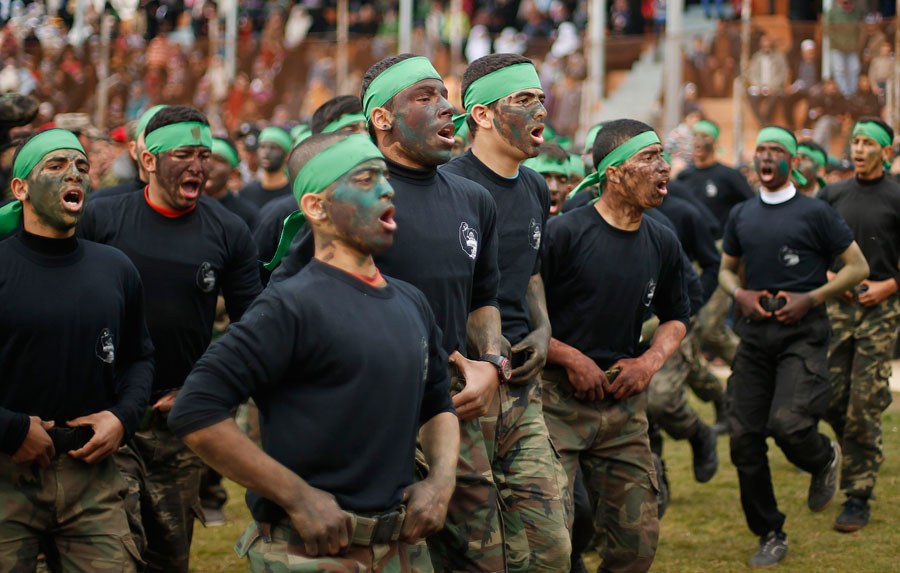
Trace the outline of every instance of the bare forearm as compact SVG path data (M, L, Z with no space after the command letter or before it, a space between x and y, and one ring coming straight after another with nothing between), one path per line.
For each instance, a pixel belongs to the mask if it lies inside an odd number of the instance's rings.
M581 355L580 351L573 347L555 338L551 337L548 349L548 355L547 362L562 366L566 366L570 364Z
M659 325L652 339L650 348L641 355L641 359L646 361L649 368L654 372L658 371L663 365L675 352L679 347L687 331L686 326L682 322L675 320L671 320Z
M723 265L720 269L718 277L719 281L719 287L731 297L734 291L741 286L740 280L737 274L734 270L727 268Z
M428 479L431 479L453 490L459 454L459 426L457 416L450 412L444 412L433 417L420 428L419 436L424 454L429 467Z
M469 315L467 325L467 334L468 344L475 352L475 357L491 354L497 355L501 354L501 322L499 309L492 306L485 306L472 311Z
M526 294L526 301L528 306L532 330L538 330L545 329L549 334L550 328L550 323L547 308L544 285L540 275L536 274L530 278Z
M299 476L262 451L238 428L232 418L223 421L184 436L183 441L210 466L223 475L285 508L296 502L300 492L309 487Z
M852 245L837 257L844 266L827 282L810 293L815 305L819 304L851 289L869 276L869 265L855 241Z

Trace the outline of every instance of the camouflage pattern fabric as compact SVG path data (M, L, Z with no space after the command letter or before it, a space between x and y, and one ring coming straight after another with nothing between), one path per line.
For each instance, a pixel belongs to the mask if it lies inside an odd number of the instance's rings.
M313 573L324 572L357 573L429 573L433 570L426 545L422 543L413 545L400 542L367 546L351 545L337 556L309 557L299 535L293 528L282 525L271 526L252 522L234 547L238 556L248 558L249 570L254 573Z
M841 475L841 488L848 495L871 498L878 471L884 459L882 436L882 413L892 401L889 381L891 374L891 360L900 321L900 295L894 294L872 308L837 300L829 301L828 311L833 330L828 360L832 396L825 418L833 427L843 451Z
M580 462L593 511L598 542L597 550L602 560L600 570L607 572L645 572L652 566L658 542L659 530L657 495L659 488L648 439L647 400L646 392L621 401L607 399L590 402L577 400L563 368L549 366L542 373L543 409L551 439L558 450L568 478L568 487L572 490L577 468Z
M496 427L500 403L499 397L494 397L494 410L487 415L467 422L460 420L460 455L456 475L456 488L449 503L447 518L443 530L427 539L428 549L436 572L474 572L497 573L506 571L506 560L498 492L491 470L491 461L494 456L496 441ZM451 368L451 394L456 394L464 388L464 380L459 377L455 368Z
M680 348L680 352L689 366L686 379L686 383L699 399L705 402L714 402L722 398L724 394L724 387L722 381L710 371L708 362L702 353L701 340L695 328L691 328L685 337Z
M525 384L500 384L500 413L497 425L497 441L496 456L492 464L494 479L499 489L507 548L507 565L510 572L540 571L557 573L566 570L570 565L571 544L564 505L564 494L567 490L567 479L557 454L551 444L543 413L540 381L536 378Z
M694 435L700 422L699 416L693 408L688 405L685 383L691 375L692 341L690 332L682 341L679 348L653 377L647 390L648 403L647 414L650 423L656 423L674 439L687 439Z
M131 442L127 442L114 454L113 458L127 486L126 492L123 500L129 527L135 545L140 555L144 555L147 545L147 541L142 519L142 506L148 504L149 500L146 496L146 471L143 461L134 448Z
M146 472L144 496L148 502L142 504L142 520L147 540L147 548L143 558L148 562L147 572L158 571L168 573L187 572L195 516L202 521L203 517L199 502L199 487L203 462L182 441L169 430L164 419L157 411L153 410L148 424L136 433L133 439L135 450L144 462ZM136 475L125 479L138 479Z
M734 332L724 324L732 303L731 299L722 289L716 289L708 301L697 313L697 333L702 344L709 348L716 355L724 359L728 364L732 363L737 349L738 339Z
M96 464L88 464L64 454L53 457L51 467L43 468L37 464L23 465L15 463L10 455L0 454L0 570L12 573L34 572L37 568L42 542L52 543L46 552L47 566L51 571L128 572L137 571L141 561L130 534L122 499L125 495L126 485L114 461L110 458Z

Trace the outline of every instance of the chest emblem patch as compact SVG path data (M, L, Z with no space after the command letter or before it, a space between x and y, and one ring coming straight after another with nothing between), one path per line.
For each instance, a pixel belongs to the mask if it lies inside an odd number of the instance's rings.
M533 217L530 222L529 229L529 242L533 249L537 250L540 248L541 240L541 228L539 224L538 224Z
M782 246L779 252L779 260L782 265L786 267L792 267L800 263L800 258L799 253L795 250L787 246Z
M716 197L718 193L718 189L712 180L707 180L705 187L705 193L707 197L711 198Z
M102 361L107 364L112 364L115 359L115 349L114 342L111 330L108 328L103 328L98 338L95 350L96 356Z
M642 300L644 307L649 307L651 304L654 297L657 284L655 279L651 278L647 284L645 288L644 295Z
M211 263L207 262L202 262L197 272L196 279L197 286L203 293L210 293L215 290L217 281L216 272Z
M462 222L459 229L459 239L461 248L472 260L476 259L478 248L478 234L475 228L470 226L467 222Z

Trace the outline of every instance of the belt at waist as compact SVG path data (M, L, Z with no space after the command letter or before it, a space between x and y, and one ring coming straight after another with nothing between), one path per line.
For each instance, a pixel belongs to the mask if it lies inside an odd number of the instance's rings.
M78 427L74 428L64 427L54 427L46 431L53 444L56 455L66 454L72 450L77 450L83 447L93 436L95 431L90 427Z
M375 515L362 515L345 511L350 518L352 523L350 538L351 545L368 546L378 544L387 544L399 539L402 526L406 516L406 507L401 505L390 511ZM264 537L269 537L289 542L299 536L289 519L283 519L275 523L259 523L260 531Z

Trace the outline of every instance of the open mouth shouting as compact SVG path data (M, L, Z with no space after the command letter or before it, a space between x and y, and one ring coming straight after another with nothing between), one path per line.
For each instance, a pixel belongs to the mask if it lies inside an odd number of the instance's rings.
M544 143L543 133L545 126L542 124L537 126L530 130L530 135L535 146L538 146Z
M396 231L397 227L396 221L394 219L395 208L393 206L389 206L383 211L379 217L379 221L382 227L382 229L388 233L392 233Z
M180 184L179 189L183 197L187 200L193 202L198 198L201 191L201 185L203 182L200 178L190 177L186 177Z
M437 133L440 140L445 146L452 148L455 143L454 137L455 131L455 125L451 122L444 125Z
M760 181L765 183L770 182L775 178L776 174L776 168L774 164L770 162L766 161L764 162L760 162L758 172Z
M77 214L82 211L84 200L84 192L82 188L78 187L71 187L64 191L61 196L62 204L65 210L70 213Z

